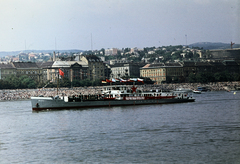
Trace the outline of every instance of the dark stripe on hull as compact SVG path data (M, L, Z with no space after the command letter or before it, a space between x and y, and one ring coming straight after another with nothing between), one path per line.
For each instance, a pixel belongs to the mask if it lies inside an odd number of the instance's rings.
M32 107L33 112L34 111L48 110L52 110L69 109L76 109L89 108L102 107L106 107L123 106L128 106L141 105L158 104L165 104L178 103L193 102L196 100L194 99L168 99L170 100L174 100L172 101L164 101L164 102L160 100L159 101L149 102L143 103L145 102L132 101L132 103L123 104L123 103L116 104L112 103L114 101L109 101L109 103L104 105L96 105L80 106L69 106L59 107L61 106L57 107Z

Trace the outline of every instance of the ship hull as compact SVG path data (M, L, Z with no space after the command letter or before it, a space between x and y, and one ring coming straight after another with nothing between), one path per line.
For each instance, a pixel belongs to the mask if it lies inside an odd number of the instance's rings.
M33 111L50 110L54 110L77 109L81 109L97 107L104 107L123 106L140 105L159 104L177 103L192 102L196 100L194 99L178 99L174 98L166 99L161 99L141 100L98 100L92 101L72 102L65 102L64 100L60 99L54 99L50 97L32 97L31 99L32 109Z

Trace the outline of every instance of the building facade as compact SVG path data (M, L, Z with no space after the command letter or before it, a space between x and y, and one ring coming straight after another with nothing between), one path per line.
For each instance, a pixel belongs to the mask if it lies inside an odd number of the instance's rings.
M164 66L165 64L166 72L166 81L169 82L182 82L186 79L184 79L183 66L179 63L165 63Z
M113 65L111 65L111 77L114 78L131 77L140 77L140 69L143 65L142 64L132 63L117 63Z
M217 50L210 50L211 54L211 57L217 59L221 58L222 59L240 59L240 48L235 48L237 49L233 49Z
M141 68L140 71L140 77L149 78L153 81L155 81L156 84L160 84L164 81L166 81L166 68L165 68L163 63L158 63L160 64L148 64Z
M16 75L16 69L13 65L8 63L9 64L2 64L4 63L0 64L0 79L3 79L4 80L7 76L12 75Z
M140 76L142 77L149 78L153 81L155 81L155 84L160 84L164 82L169 82L173 81L180 80L180 81L184 79L183 76L183 67L181 64L177 63L159 63L157 64L148 64L141 68L140 71Z
M52 70L52 66L54 62L50 61L52 62L41 62L37 63L38 66L41 70L42 68L42 75L40 81L44 83L45 82L51 79L49 76L49 72L53 71Z
M105 56L117 55L118 51L118 49L116 48L112 48L110 49L106 49L105 52Z
M77 60L82 62L86 63L88 67L87 72L87 78L90 80L95 80L100 79L102 80L106 78L105 71L106 73L105 68L106 68L105 64L100 58L95 55L84 55L86 56L81 55L77 57Z
M16 68L16 76L23 76L25 75L34 80L37 82L41 82L42 73L42 69L38 67L39 66L35 63L31 62L14 62L10 63Z
M80 61L55 61L52 66L52 67L48 69L47 76L48 76L48 80L55 82L56 82L59 75L59 69L64 72L64 77L68 78L71 82L74 80L82 80L87 79L87 73L88 67L87 63Z

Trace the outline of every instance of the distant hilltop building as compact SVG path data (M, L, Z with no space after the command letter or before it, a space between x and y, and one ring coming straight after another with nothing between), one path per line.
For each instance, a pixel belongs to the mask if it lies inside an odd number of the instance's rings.
M138 50L138 48L136 47L132 48L131 47L130 53L136 53Z
M105 52L105 56L117 55L118 49L116 48L112 48L110 49L106 49Z

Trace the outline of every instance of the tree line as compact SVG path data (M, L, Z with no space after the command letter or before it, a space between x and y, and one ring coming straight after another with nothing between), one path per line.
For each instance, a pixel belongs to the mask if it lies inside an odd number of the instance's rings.
M11 76L8 76L4 79L0 79L0 89L24 89L29 88L27 89L43 88L41 87L49 88L53 88L60 87L69 87L67 88L75 87L96 86L101 86L102 84L102 80L98 79L93 81L88 79L80 80L73 80L72 82L67 78L65 77L61 79L59 79L59 83L53 83L48 80L46 83L38 83L32 79L25 75L23 76L18 77L13 75L9 75ZM195 74L191 73L189 75L186 79L182 78L174 78L174 79L167 77L166 82L167 83L179 83L183 82L196 83L220 82L233 81L240 81L240 74L234 73L236 74L229 73L228 71L224 71L222 72L213 73L209 72L200 72ZM153 84L154 82L149 78L145 78L144 80L144 84Z
M175 78L170 77L166 77L166 81L163 82L166 83L186 83L184 82L191 83L201 83L218 82L225 82L240 81L240 74L236 73L230 73L227 71L222 71L224 72L220 72L214 73L208 72L190 73L187 78L186 76L185 79L183 76L179 77L173 77Z
M234 74L227 72L229 71L224 71L222 72L213 73L209 72L203 72L195 74L191 73L189 74L188 78L188 82L193 83L197 82L202 83L215 82L219 82L236 81L240 81L240 74L234 73Z
M57 83L53 83L49 81L48 81L45 83L37 83L36 81L25 75L23 76L17 76L12 75L8 76L4 79L0 79L0 89L27 89L25 88L31 89L40 88L44 87L51 88L57 87ZM66 78L59 79L59 87L75 87L94 86L100 86L101 84L101 80L99 79L94 81L86 79L84 80L73 80L71 84L71 82L68 78L64 77Z
M0 89L18 89L31 88L35 88L37 87L37 83L32 79L25 75L26 76L22 76L18 77L13 75L9 75L11 76L8 76L4 79L0 79Z

